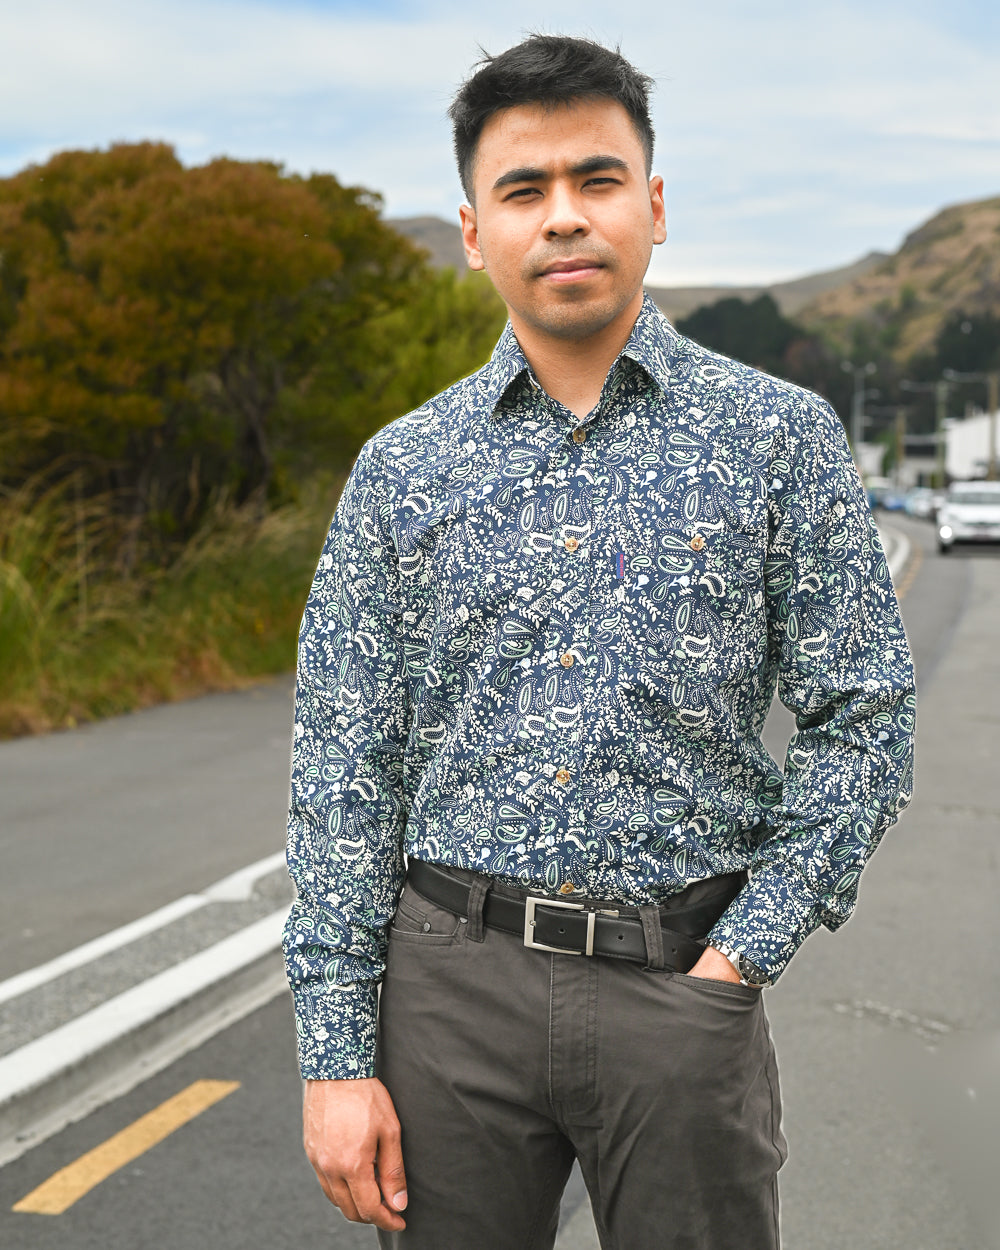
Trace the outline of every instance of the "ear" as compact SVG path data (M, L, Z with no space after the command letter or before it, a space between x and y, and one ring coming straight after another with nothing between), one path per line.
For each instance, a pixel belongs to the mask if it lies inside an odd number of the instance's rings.
M463 203L459 208L463 244L465 251L468 267L473 270L485 270L486 266L481 253L480 247L475 209L467 203Z
M663 192L664 184L662 176L656 175L650 179L649 184L650 201L653 220L653 244L661 244L667 239L667 232Z

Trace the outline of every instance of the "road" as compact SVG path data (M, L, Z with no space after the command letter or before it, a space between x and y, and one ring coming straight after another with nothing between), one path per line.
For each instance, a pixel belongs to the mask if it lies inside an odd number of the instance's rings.
M995 1250L1000 1244L995 1161L1000 1155L1000 992L996 955L1000 933L1000 788L995 761L1000 705L1000 667L996 642L1000 617L1000 550L957 550L944 559L934 552L929 527L902 520L919 554L900 580L904 616L919 670L918 788L912 805L865 872L857 916L839 933L814 935L766 1000L781 1067L790 1158L781 1175L784 1250ZM268 1250L319 1242L334 1249L375 1244L371 1231L347 1225L323 1200L300 1150L291 1009L282 996L149 1080L0 1170L0 1244L13 1250L126 1250L155 1245L158 1250ZM72 900L72 864L83 865L85 879L136 885L142 898L118 901L112 922L73 915L64 931L80 939L152 908L274 849L271 807L283 806L287 690L277 684L260 698L229 706L238 713L232 739L221 711L216 736L189 738L183 750L200 782L179 795L191 817L172 844L170 816L157 825L163 800L138 808L147 845L135 847L137 825L95 831L101 857L74 850L43 780L52 761L31 765L32 745L44 753L52 739L0 749L0 791L10 788L9 751L17 749L19 775L41 785L52 873L62 853L69 858L63 900ZM209 1079L239 1082L239 1087L55 1216L13 1212L12 1206L47 1178L195 1082ZM590 1250L598 1244L577 1181L568 1196L558 1250ZM12 897L22 927L42 929L62 913L43 896L48 874L39 873L34 909ZM215 816L228 781L241 788L232 820ZM137 762L144 777L171 767L167 734L161 761ZM24 951L14 943L7 954L15 972ZM76 735L61 735L59 765ZM113 784L122 786L130 770L122 763ZM115 736L113 724L86 732ZM71 794L72 782L47 774Z
M74 730L0 744L0 854L5 869L0 881L0 980L34 966L205 886L280 848L287 807L292 701L292 679L281 678L238 692L167 705Z

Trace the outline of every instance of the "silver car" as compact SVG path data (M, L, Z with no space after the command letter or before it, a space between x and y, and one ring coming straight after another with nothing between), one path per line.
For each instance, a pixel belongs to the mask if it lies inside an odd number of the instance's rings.
M937 517L939 551L945 555L956 542L1000 542L1000 481L966 481L951 484Z

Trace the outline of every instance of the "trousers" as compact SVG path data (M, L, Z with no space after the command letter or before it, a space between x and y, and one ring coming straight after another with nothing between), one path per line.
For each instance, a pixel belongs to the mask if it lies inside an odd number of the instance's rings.
M550 1250L556 1237L560 1198L576 1158L588 1190L602 1250L779 1250L777 1174L786 1157L775 1054L760 989L670 972L619 959L529 950L517 936L482 926L483 890L473 890L469 917L459 917L421 897L407 882L390 932L388 961L380 995L377 1070L400 1116L409 1201L404 1232L377 1234L382 1250Z

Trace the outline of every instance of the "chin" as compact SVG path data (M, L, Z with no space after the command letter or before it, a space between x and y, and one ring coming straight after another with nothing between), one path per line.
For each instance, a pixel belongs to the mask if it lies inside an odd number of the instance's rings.
M584 301L568 303L539 310L529 319L540 329L552 337L570 340L584 339L600 333L620 315L632 300L632 295L623 303L602 301L590 303Z

